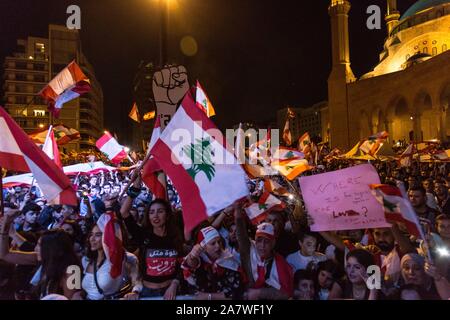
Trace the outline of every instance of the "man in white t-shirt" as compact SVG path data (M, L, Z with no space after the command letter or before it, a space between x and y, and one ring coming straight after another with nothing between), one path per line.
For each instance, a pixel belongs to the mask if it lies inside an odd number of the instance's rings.
M316 252L317 248L317 234L309 231L300 232L298 237L300 248L298 251L288 255L286 259L293 269L294 273L298 270L315 269L319 262L327 260L327 258L323 253Z

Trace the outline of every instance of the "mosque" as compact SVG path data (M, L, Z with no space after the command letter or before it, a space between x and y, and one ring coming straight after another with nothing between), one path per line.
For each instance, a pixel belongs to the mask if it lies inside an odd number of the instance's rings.
M448 110L450 99L450 19L450 0L419 0L401 15L397 8L397 0L387 0L387 13L385 17L388 33L383 50L379 56L379 63L369 72L357 79L351 70L348 24L348 17L351 7L350 0L331 0L329 8L332 32L332 68L328 81L328 104L321 112L322 137L330 142L331 146L347 150L360 139L384 130L389 132L391 141L395 140L418 141L437 139L445 142L450 135L450 114Z

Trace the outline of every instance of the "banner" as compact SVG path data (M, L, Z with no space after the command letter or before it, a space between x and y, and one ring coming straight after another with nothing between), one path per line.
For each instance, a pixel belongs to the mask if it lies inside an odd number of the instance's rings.
M348 230L383 227L390 227L390 224L386 222L383 208L373 196L370 187L371 184L379 184L380 180L378 174L373 166L369 164L365 164L340 170L317 175L302 177L299 179L300 185L308 214L313 217L314 223L311 227L311 231Z

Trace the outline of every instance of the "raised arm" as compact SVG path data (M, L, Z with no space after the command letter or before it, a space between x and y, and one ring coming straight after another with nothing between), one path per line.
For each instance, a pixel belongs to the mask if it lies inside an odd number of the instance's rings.
M0 260L13 264L24 265L37 265L38 261L36 252L28 252L16 251L10 250L9 243L9 235L10 227L14 219L21 211L12 209L6 207L4 210L5 211L4 216L0 217Z
M252 287L254 284L254 282L251 265L250 254L251 243L247 232L246 223L243 217L242 209L239 204L235 203L234 207L234 211L237 237L242 266L249 280L249 287Z

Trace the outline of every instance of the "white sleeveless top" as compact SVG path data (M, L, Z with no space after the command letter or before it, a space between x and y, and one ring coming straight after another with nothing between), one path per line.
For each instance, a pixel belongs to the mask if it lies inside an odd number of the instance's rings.
M95 283L94 274L86 272L90 261L85 257L82 258L82 264L84 271L84 276L82 282L82 288L87 294L87 299L92 300L99 300L103 299L103 295L110 295L118 292L123 285L131 278L133 273L138 273L138 260L136 256L126 251L126 257L122 269L122 275L114 279L110 276L111 262L107 259L97 271L97 280L99 287L103 290L103 294L100 294Z

